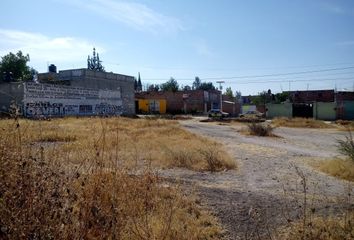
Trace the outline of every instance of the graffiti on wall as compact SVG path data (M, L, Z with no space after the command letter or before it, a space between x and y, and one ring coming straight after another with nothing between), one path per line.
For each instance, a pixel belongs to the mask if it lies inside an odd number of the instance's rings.
M122 106L119 106L110 104L100 103L95 105L95 110L96 114L105 115L112 115L116 113L116 112L120 112L121 113L123 109L122 110Z
M30 117L55 116L84 115L121 115L123 110L120 90L113 91L111 90L99 90L76 87L46 84L26 83L24 90L24 110L25 116Z
M34 102L32 103L26 103L24 107L25 115L28 116L43 116L47 115L54 116L58 116L62 115L63 105L62 103L39 102Z

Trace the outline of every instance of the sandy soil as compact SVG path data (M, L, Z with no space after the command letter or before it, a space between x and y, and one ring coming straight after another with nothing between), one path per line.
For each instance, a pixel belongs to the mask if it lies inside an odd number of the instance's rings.
M221 222L226 231L224 239L273 239L275 233L279 226L283 226L290 220L295 220L301 215L303 204L302 198L304 190L299 172L304 174L307 184L306 190L311 207L316 208L316 212L323 214L334 212L338 213L339 208L350 190L353 194L354 185L346 181L339 180L312 169L307 163L312 160L332 158L338 155L337 148L337 139L343 139L345 133L331 129L306 129L278 128L274 131L278 138L246 136L238 132L244 125L237 125L209 123L202 123L195 119L180 122L183 127L194 133L209 137L223 144L226 149L238 164L239 168L235 171L226 171L217 173L197 172L181 169L162 170L161 175L170 179L177 179L187 188L194 189L198 193L203 204L214 212Z

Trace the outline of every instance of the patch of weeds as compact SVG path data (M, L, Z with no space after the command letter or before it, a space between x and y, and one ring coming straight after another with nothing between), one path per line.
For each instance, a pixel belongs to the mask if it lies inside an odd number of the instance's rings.
M342 130L354 130L354 121L342 120L336 120L335 122L338 126L342 127Z
M267 124L257 123L253 122L253 123L246 125L248 126L248 130L250 135L259 136L263 136L261 137L268 136L275 136L273 133L274 128L271 126Z
M169 159L170 158L172 161L172 165L178 167L188 168L190 169L192 168L191 163L192 165L193 153L186 149L175 149L166 147L165 151Z
M349 129L348 131L348 135L347 133L346 138L345 140L338 140L339 145L338 149L341 153L345 155L354 162L354 142L353 138L352 133Z
M352 200L351 196L352 188L348 188L343 200L336 200L336 204L340 206L336 211L336 213L329 213L325 214L318 209L314 203L314 199L311 199L311 196L308 191L310 186L307 176L303 171L296 167L295 168L296 172L299 177L300 183L300 192L296 193L296 194L300 193L301 198L296 198L296 205L299 206L299 212L296 216L296 219L292 219L289 213L287 217L288 226L280 230L276 239L293 240L310 240L329 239L333 240L346 239L354 239L354 211L352 207ZM329 204L326 200L324 204Z
M112 141L108 141L106 133L113 133L102 128L98 135L92 135L93 130L88 131L91 135L85 136L84 140L87 144L85 148L77 149L79 154L84 156L84 160L74 166L69 163L74 155L67 155L59 148L54 152L46 152L42 147L39 151L26 142L33 142L36 138L32 132L34 128L27 128L28 134L24 130L25 122L20 123L16 120L13 124L9 122L0 122L0 126L6 129L1 131L0 146L0 239L147 239L188 239L195 240L199 239L212 240L221 238L222 231L216 219L198 206L196 202L184 195L178 186L164 185L161 178L149 168L139 172L128 171L119 165L115 165L112 161L115 157L109 147ZM126 141L115 142L116 147L123 148ZM98 120L91 119L86 124L90 126ZM107 126L107 121L103 121L101 126ZM77 142L69 145L74 145L82 139L78 138ZM96 140L90 143L90 137ZM86 121L76 120L81 123ZM114 135L109 140L114 140Z
M347 159L333 159L329 160L326 160L319 163L315 164L315 167L319 169L321 171L338 178L351 181L354 181L354 162Z
M304 128L332 128L334 127L330 125L324 122L324 121L312 119L313 118L291 118L281 117L279 118L275 118L272 120L272 124L277 127L285 127Z
M204 148L199 149L199 151L202 156L203 160L207 163L206 168L206 170L213 172L218 171L225 169L232 169L236 167L236 163L235 165L232 161L233 160L228 158L221 153L220 147L216 144L212 144Z
M303 227L303 223L297 222L293 223L292 230L280 239L289 240L308 240L331 239L335 240L348 239L354 239L354 211L347 213L340 216L315 217L311 219L311 221L307 223L305 230Z

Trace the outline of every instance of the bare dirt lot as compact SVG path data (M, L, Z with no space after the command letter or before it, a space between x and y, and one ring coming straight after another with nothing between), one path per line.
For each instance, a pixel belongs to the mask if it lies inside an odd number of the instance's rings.
M265 137L245 136L238 131L246 125L207 123L202 123L195 119L180 122L183 127L194 133L209 137L223 144L230 154L238 164L238 170L215 173L190 171L182 169L163 170L161 174L167 178L180 180L185 187L196 190L202 202L218 216L226 230L225 239L273 239L277 230L281 226L300 217L304 204L302 200L304 191L310 200L311 207L319 214L337 214L339 207L349 192L353 193L353 184L327 175L316 170L309 166L309 161L324 160L340 155L337 150L337 139L343 139L346 133L331 129L310 129L278 128L273 132L280 137ZM305 177L307 185L305 189L301 183L301 173ZM352 199L348 206L353 207Z

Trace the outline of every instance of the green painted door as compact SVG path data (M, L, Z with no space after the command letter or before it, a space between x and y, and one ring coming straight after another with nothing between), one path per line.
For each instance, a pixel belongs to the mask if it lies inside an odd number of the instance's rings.
M343 105L344 109L344 114L343 118L347 120L354 120L354 101L344 101Z

